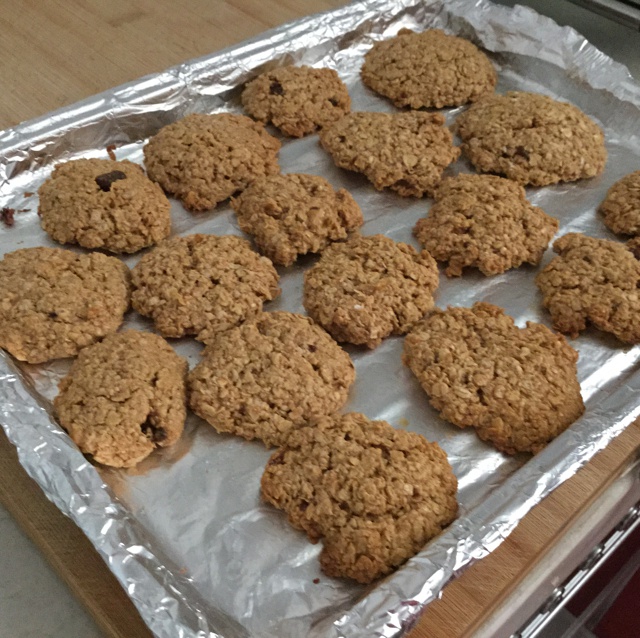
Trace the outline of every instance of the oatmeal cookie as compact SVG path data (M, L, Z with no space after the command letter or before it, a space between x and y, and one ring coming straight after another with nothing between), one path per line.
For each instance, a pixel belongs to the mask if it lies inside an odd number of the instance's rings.
M257 319L217 336L204 351L202 362L195 367L188 379L191 409L220 432L227 432L249 439L261 439L267 446L281 445L290 431L294 428L335 412L343 406L355 377L354 367L349 357L331 338L328 334L307 317L286 312L262 313Z
M406 113L354 112L322 130L320 134L321 144L331 155L337 166L364 174L378 190L389 188L402 196L421 197L432 192L439 185L444 169L458 158L460 151L453 145L451 132L443 126L445 119L439 114L415 111Z
M405 333L434 306L433 294L438 285L439 277L436 262L425 250L419 253L412 247L380 235L364 237L356 237L345 243L331 244L323 253L318 263L305 273L303 297L304 306L310 316L328 331L336 340L376 348L388 335Z
M365 56L365 61L361 71L362 81L370 88L393 101L396 106L413 108L457 106L472 102L484 95L494 91L497 80L497 76L492 64L485 54L469 41L459 37L445 34L442 30L432 29L419 33L403 28L397 36L375 43Z
M58 420L83 453L91 454L97 462L114 467L133 467L157 448L173 445L182 433L186 416L186 399L185 382L187 363L158 335L134 331L108 335L102 342L86 348L80 353L67 376L59 384L59 393L53 403Z
M278 274L269 260L253 251L247 241L237 236L221 236L196 234L167 240L142 257L132 272L132 306L139 314L153 318L157 331L166 337L180 337L193 334L197 340L207 343L219 332L230 329L261 312L263 302L279 296Z
M403 361L416 376L430 401L444 419L462 428L472 426L482 440L492 442L497 449L505 453L530 452L536 453L583 414L584 407L577 378L577 352L568 345L564 337L557 335L541 324L528 322L526 328L520 329L502 309L486 303L477 303L471 308L451 308L433 312L406 336Z
M457 512L457 481L444 451L435 443L431 443L419 434L395 429L384 421L371 421L362 414L351 413L343 415L322 418L316 424L293 431L282 448L273 454L264 470L260 491L265 500L286 512L289 521L295 528L305 531L312 542L323 540L324 547L320 559L322 569L329 576L350 578L362 583L368 583L392 571L422 549L424 545L454 520Z
M171 228L170 209L169 202L159 186L147 178L141 167L129 161L116 161L97 159L80 159L57 164L49 179L39 188L39 213L42 228L57 242L76 244L91 249L103 249L116 253L131 253L154 244L169 236Z
M554 242L553 249L558 255L537 275L536 282L544 297L543 305L550 311L555 329L575 337L586 328L588 322L599 329L613 334L624 343L640 343L640 263L634 253L634 244L626 245L612 241L594 238L577 233L568 233Z
M360 208L348 191L341 189L337 193L324 178L305 174L288 174L271 176L257 179L237 198L230 202L237 215L240 227L245 232L251 234L260 251L277 264L289 266L301 255L320 252L332 241L346 239L348 233L364 224Z
M270 122L288 136L299 137L309 134L339 119L350 111L351 102L347 89L335 71L327 68L316 69L306 66L286 66L267 71L248 83L241 96L242 104L247 113L256 119L264 123Z
M75 356L80 350L119 328L129 304L130 292L130 276L128 268L119 259L98 253L80 255L65 249L38 247L17 250L4 256L0 263L0 347L4 348L19 360L35 364L55 359Z
M603 132L597 124L576 107L568 103L556 101L544 95L522 92L509 92L504 95L494 95L483 98L471 106L457 118L454 128L463 141L462 150L478 171L503 175L520 183L541 186L562 182L569 182L598 175L604 168L607 156Z
M497 176L462 174L452 178L445 179L434 195L436 202L431 208L427 217L419 220L414 228L414 235L436 260L448 262L447 276L460 276L465 267L477 267L485 276L494 275L519 266L524 263L538 265L549 242L558 229L558 221L527 201L524 188L517 183Z
M615 233L635 236L640 235L640 171L636 171L622 178L609 189L604 200L598 209L604 216L604 223Z
M280 148L280 142L265 131L263 126L244 116L224 113L214 115L192 114L161 129L144 147L145 164L149 177L160 184L165 191L180 198L188 210L201 211L214 207L219 203L242 190L257 177L279 173L277 154Z

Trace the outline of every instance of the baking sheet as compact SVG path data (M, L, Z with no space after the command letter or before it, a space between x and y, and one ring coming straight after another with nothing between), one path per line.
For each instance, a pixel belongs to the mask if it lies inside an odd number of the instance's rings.
M419 611L461 567L495 549L533 505L580 467L640 413L640 348L624 348L611 336L589 331L571 344L580 352L579 376L587 410L585 416L537 457L506 457L479 441L472 431L462 431L439 419L410 373L401 364L402 338L390 338L373 352L347 347L356 365L357 381L345 410L357 410L438 441L447 452L459 480L460 518L443 534L395 574L369 589L323 576L316 561L320 549L287 525L282 514L259 501L259 480L269 452L258 443L221 435L192 415L183 438L174 448L157 453L130 472L92 467L49 417L50 401L70 362L18 367L5 354L0 361L2 381L0 419L24 466L59 507L76 521L101 552L157 636L394 636L410 626ZM115 144L118 158L141 162L144 137L189 112L240 111L238 86L270 65L297 63L335 68L349 87L354 110L395 111L389 103L366 90L357 77L362 58L372 41L395 34L403 26L420 30L434 25L470 38L487 49L499 72L498 91L531 90L573 102L605 127L609 160L603 175L587 182L528 190L529 199L561 221L560 235L574 230L614 239L594 212L610 184L640 166L640 143L636 124L640 113L640 89L622 66L613 62L572 31L519 6L512 10L480 1L425 2L380 0L360 3L284 26L232 49L126 85L0 135L0 205L17 209L14 228L0 228L0 255L24 246L53 245L38 227L36 190L58 160L80 157L106 157L106 145ZM363 177L337 169L312 136L301 140L284 139L280 159L283 172L307 172L326 176L336 188L347 187L361 205L365 218L364 234L380 233L417 246L410 233L414 222L428 211L430 200L407 199L375 191ZM550 324L533 281L537 268L525 267L490 279L470 271L458 280L441 276L437 305L467 305L482 299L504 307L522 326L528 319ZM173 233L241 233L227 204L195 216L172 200ZM281 268L283 295L264 309L301 311L302 270L316 261L309 256L292 268ZM186 339L171 342L194 366L202 345ZM149 329L152 324L130 312L125 327ZM463 158L448 173L472 170ZM446 110L449 124L461 109ZM138 257L125 259L131 267Z

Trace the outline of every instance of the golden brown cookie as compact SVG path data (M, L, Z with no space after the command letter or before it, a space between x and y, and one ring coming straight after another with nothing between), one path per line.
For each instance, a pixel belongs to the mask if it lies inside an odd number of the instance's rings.
M100 248L116 253L131 253L154 244L169 236L171 228L170 209L169 202L159 186L147 178L141 167L128 161L116 161L97 159L81 159L58 164L53 171L51 176L39 189L39 204L38 213L41 218L41 226L55 242L76 244L92 249Z
M594 238L577 233L568 233L554 242L553 249L558 255L537 275L536 282L544 297L543 305L550 311L555 329L575 337L590 323L598 329L614 334L620 340L627 343L640 343L640 263L633 252L634 244L626 245L612 241Z
M418 434L392 428L386 421L371 421L362 414L350 413L321 419L314 425L293 431L282 448L274 453L266 466L261 483L261 493L265 500L286 512L289 521L295 528L305 531L312 543L322 539L324 545L320 560L323 571L329 576L350 578L362 583L368 583L390 572L405 562L455 519L457 511L457 481L444 451Z
M445 119L439 114L415 111L406 113L353 112L333 124L324 128L320 133L321 144L331 155L337 166L364 174L378 190L389 188L402 196L422 197L426 194L431 194L440 182L444 169L458 158L460 150L453 145L450 131L443 126Z
M326 248L317 264L305 272L303 302L308 314L329 332L336 340L376 348L388 335L405 333L434 306L433 294L438 285L439 277L436 262L425 250L419 253L412 247L380 235L364 237L355 237L347 242L334 244Z
M603 132L598 125L579 109L568 103L556 101L544 95L522 92L509 92L504 95L492 95L483 98L471 106L457 118L454 128L463 141L462 151L478 171L496 173L526 185L542 186L562 182L569 182L598 175L603 171L607 157Z
M220 202L241 191L257 177L279 173L277 154L280 148L280 142L265 131L263 126L244 116L225 113L211 115L203 114L192 114L161 129L144 147L145 164L149 177L160 184L165 191L180 198L188 210L201 211L214 207Z
M350 193L344 189L337 191L322 177L303 174L272 175L257 179L238 197L231 202L238 218L240 228L245 232L251 234L260 251L277 264L286 266L290 265L301 255L320 252L332 241L345 239L349 233L363 224L362 212Z
M549 242L558 229L558 221L527 201L524 188L517 183L497 176L463 174L444 180L434 195L436 202L430 209L427 217L419 220L414 228L414 234L427 251L437 260L449 262L445 273L449 276L460 276L465 267L477 267L485 276L494 275L527 263L535 265L539 263Z
M59 394L54 401L54 407L58 420L83 453L91 454L96 462L115 467L132 467L145 458L158 447L166 447L175 443L182 433L186 416L186 401L185 380L187 365L160 336L136 331L128 331L107 336L102 342L86 348L81 352L68 374L59 384Z
M342 117L350 110L351 102L347 89L335 71L327 68L316 69L306 66L288 66L278 68L265 72L247 84L241 96L243 107L248 114L264 123L270 122L288 136L299 137L312 133Z
M40 363L54 359L75 356L80 350L119 328L129 304L130 292L130 276L128 268L116 258L97 253L82 255L63 249L39 247L23 249L7 254L0 262L0 345L21 361Z
M375 43L365 56L365 61L361 71L362 80L369 87L378 93L391 99L396 106L413 108L459 106L494 91L497 80L497 76L492 64L485 54L469 41L459 37L445 34L442 30L432 29L419 33L403 28L397 36Z
M217 336L204 351L202 362L195 367L188 379L191 409L221 432L227 432L249 439L261 439L267 446L281 445L290 431L294 428L335 412L343 406L355 377L354 367L348 355L318 326L305 316L285 312L262 313L257 319Z
M616 182L608 191L598 210L604 215L604 222L613 232L628 235L640 235L640 171L635 171Z
M480 438L493 443L498 450L510 454L521 452L537 452L562 432L584 412L576 366L578 355L561 335L557 335L541 324L528 321L526 328L520 329L502 309L486 303L477 303L471 308L450 308L444 311L436 310L410 332L405 339L403 361L416 376L430 401L444 419L460 427L474 427Z
M635 255L636 259L640 260L640 237L634 237L626 242L626 247Z
M253 251L247 241L237 236L221 236L196 234L167 240L141 258L132 271L132 306L138 313L152 318L158 331L165 337L180 337L193 334L197 340L207 343L219 332L236 326L260 313L264 302L279 296L278 274L269 260Z

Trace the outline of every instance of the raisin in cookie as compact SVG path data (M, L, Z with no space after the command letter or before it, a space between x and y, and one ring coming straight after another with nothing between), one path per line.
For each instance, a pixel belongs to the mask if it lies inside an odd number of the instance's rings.
M132 272L132 305L137 312L153 319L157 330L165 337L180 337L193 334L197 340L208 343L217 332L227 330L260 313L263 302L275 298L280 292L277 272L269 260L253 251L247 241L237 236L221 236L197 234L167 240L142 257Z
M493 95L479 100L457 118L454 128L463 141L462 150L478 171L503 175L520 183L541 186L593 177L601 173L606 163L607 154L604 143L604 135L600 127L579 109L571 104L556 101L544 95L522 92L510 92L504 95Z
M462 174L444 181L434 194L436 202L430 209L427 217L418 221L414 229L414 235L436 260L449 262L445 273L449 276L460 276L465 267L477 267L485 276L494 275L519 266L524 263L538 264L549 242L558 229L558 221L527 201L524 188L516 182L495 176Z
M305 174L288 174L271 176L257 179L237 198L232 200L232 206L236 212L241 230L252 235L259 250L277 264L287 266L292 264L299 255L319 252L332 241L345 239L349 233L364 224L360 208L348 191L341 189L337 193L324 178Z
M0 264L0 345L21 361L40 363L54 359L75 356L80 350L119 328L129 305L130 291L130 276L128 268L116 258L97 253L82 255L63 249L39 247L18 250L5 255Z
M355 378L354 367L348 355L318 326L305 316L284 312L264 313L255 320L217 336L204 351L202 360L189 375L190 406L194 412L207 421L219 432L227 432L249 439L261 439L267 446L281 445L290 431L294 428L335 412L346 402L349 389Z
M55 242L76 244L92 249L103 249L116 253L131 253L154 244L169 236L171 227L169 202L159 186L147 178L141 167L128 161L116 161L97 159L80 159L57 165L49 178L39 189L39 213L42 227Z
M80 354L68 374L59 384L59 394L54 401L54 408L59 421L82 452L92 455L97 462L114 467L133 467L157 448L173 445L182 433L186 416L186 399L185 382L187 363L157 334L128 331L106 337L101 343L85 348Z
M553 249L558 255L537 275L536 282L544 297L543 304L551 313L554 328L575 338L590 323L598 329L614 334L621 342L640 343L640 263L634 255L633 247L607 240L594 238L577 233L568 233L554 242Z
M486 303L477 303L471 308L452 308L434 311L405 338L403 361L416 376L430 401L443 418L460 427L474 427L480 438L493 443L498 450L510 454L521 452L537 452L562 432L584 412L576 366L578 355L561 335L557 335L541 324L528 322L526 328L520 329L502 309Z
M361 413L322 418L316 424L293 431L282 448L273 454L264 471L261 483L263 499L286 512L291 525L306 532L312 543L322 539L324 545L320 560L323 571L329 576L350 578L362 583L368 583L392 571L421 550L424 545L454 520L457 512L457 481L444 451L418 434L394 429L386 421L371 421Z
M215 115L193 114L162 128L144 147L145 164L150 178L159 183L165 191L180 198L188 210L201 211L211 208L243 189L257 177L279 173L277 155L281 143L265 131L263 126L244 116L224 113Z
M608 191L604 200L598 209L604 216L604 222L614 233L629 235L640 235L640 170L624 177L615 183Z
M403 28L397 36L377 43L367 52L361 74L364 83L378 93L391 99L396 106L409 108L460 106L494 91L497 79L496 73L488 57L468 40L447 34L437 28L418 33Z
M375 348L390 334L404 334L434 306L433 294L438 285L439 278L436 262L425 250L419 253L412 247L380 235L364 237L356 237L345 243L331 244L323 253L318 263L305 273L303 304L309 315L329 332L336 340Z
M439 183L446 167L459 157L459 149L453 145L451 132L443 126L444 118L438 114L415 111L406 113L353 112L320 132L320 143L331 155L337 166L364 174L378 190L389 188L402 196L420 197L432 193Z
M334 70L323 68L317 69L306 66L297 67L287 66L265 72L247 84L241 96L243 107L249 115L264 123L270 122L288 136L299 137L309 134L339 119L349 112L351 103L347 89Z

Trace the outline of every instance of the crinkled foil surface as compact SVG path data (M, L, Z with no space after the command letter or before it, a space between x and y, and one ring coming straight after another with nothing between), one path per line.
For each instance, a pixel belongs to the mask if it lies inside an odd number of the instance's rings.
M532 507L595 454L640 414L640 347L626 348L605 334L589 330L571 343L579 352L579 377L587 409L584 417L537 456L506 457L479 441L472 430L464 431L441 421L400 359L402 338L390 338L374 352L348 348L357 368L357 381L345 410L357 410L436 440L446 450L459 480L460 517L400 571L369 589L325 577L318 569L319 548L287 525L284 515L259 501L259 479L269 453L261 445L218 433L191 415L183 439L172 449L156 453L133 471L116 471L90 465L50 416L51 400L69 361L42 366L17 365L4 353L0 359L0 421L18 451L22 464L53 502L83 529L125 588L154 634L163 637L203 637L398 636L413 624L420 610L466 565L494 550ZM561 221L560 235L573 230L614 239L595 212L607 189L622 176L640 167L640 89L623 66L606 57L573 31L520 6L512 10L482 1L370 0L286 25L239 46L118 88L0 134L0 204L17 210L15 227L0 229L0 254L23 247L52 244L41 231L37 219L37 189L57 161L83 156L106 157L106 145L117 144L116 156L141 163L144 139L188 112L240 111L238 87L267 67L291 63L335 67L350 89L354 110L391 111L393 107L364 88L358 77L362 57L373 41L396 34L399 29L437 27L468 37L487 50L499 72L498 92L514 89L541 92L576 104L605 128L609 159L605 172L593 181L528 190L530 200ZM415 221L426 213L431 202L376 192L364 178L336 168L313 136L300 140L284 140L280 157L283 172L314 172L351 191L365 212L364 234L381 233L417 246L410 233ZM441 276L437 305L468 305L483 299L505 308L522 326L528 319L551 325L534 284L535 268L525 267L489 279L470 272L455 280ZM227 204L202 215L188 214L175 200L172 205L174 235L199 232L241 234ZM301 311L302 270L314 261L308 257L295 267L281 270L283 295L264 309ZM177 351L195 365L201 345L187 339L174 342ZM150 329L150 324L130 312L125 326ZM449 172L472 170L462 159ZM446 113L450 124L460 109Z

